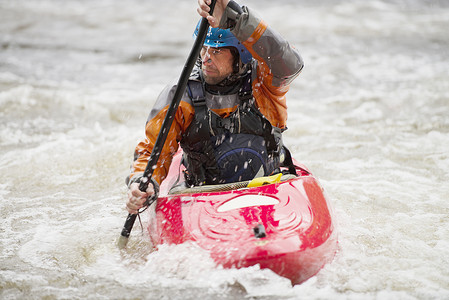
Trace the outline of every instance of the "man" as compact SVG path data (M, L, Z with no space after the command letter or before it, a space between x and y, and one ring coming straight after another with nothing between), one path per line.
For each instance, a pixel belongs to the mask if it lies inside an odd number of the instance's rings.
M207 19L211 27L201 51L197 66L192 73L185 93L181 101L171 128L152 177L153 182L145 192L140 191L138 186L170 103L176 89L176 85L169 85L163 90L151 112L146 125L146 139L137 145L132 172L130 176L127 209L132 214L136 214L150 195L154 194L154 190L166 177L173 156L180 144L184 153L183 163L186 167L186 181L190 185L215 184L247 180L260 176L270 175L278 170L281 164L282 141L281 132L286 129L287 111L285 95L292 80L299 74L303 67L303 62L298 52L294 49L251 10L229 0L217 0L213 15L209 15L211 0L199 0L198 14Z

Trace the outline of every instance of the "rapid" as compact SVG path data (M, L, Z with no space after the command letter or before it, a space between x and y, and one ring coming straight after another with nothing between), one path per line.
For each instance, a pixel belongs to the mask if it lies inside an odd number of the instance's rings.
M178 78L193 43L192 34L197 21L196 1L89 0L0 0L0 299L449 299L449 3L436 0L350 0L286 1L244 0L239 2L254 9L301 52L306 67L292 85L288 95L289 120L285 140L295 158L306 165L321 182L331 202L339 240L339 249L333 262L303 284L292 287L287 280L259 267L226 270L215 266L205 253L194 245L167 246L151 253L148 238L137 220L127 249L119 252L116 242L126 217L125 202L127 189L125 184L136 143L143 137L145 121L154 101L166 83Z

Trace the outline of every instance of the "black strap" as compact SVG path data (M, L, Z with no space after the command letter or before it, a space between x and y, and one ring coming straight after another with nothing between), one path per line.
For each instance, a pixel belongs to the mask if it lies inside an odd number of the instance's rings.
M187 86L188 93L192 102L195 112L194 117L197 124L198 131L196 140L201 140L203 141L210 140L209 124L207 116L207 110L206 99L202 83L198 81L189 81Z
M195 136L190 136L195 140L197 145L201 145L201 149L183 149L188 151L190 168L192 174L188 174L191 178L187 178L190 184L197 185L201 185L212 180L217 180L219 176L219 170L217 166L214 150L210 138L209 126L205 94L203 89L203 85L200 81L188 81L187 90L192 102L195 111L194 120L198 132L195 132ZM206 176L210 176L212 178L206 178Z
M295 175L297 174L296 171L296 167L293 162L291 154L289 150L286 146L283 146L282 151L284 153L285 157L283 162L282 165L283 166L288 168L288 172Z
M206 101L205 94L203 88L203 84L199 81L189 80L187 86L187 91L192 102L194 106L200 106L204 105L205 106Z
M241 87L239 91L239 97L241 101L253 100L252 87L252 74L253 73L249 72L241 79L243 80L242 83Z

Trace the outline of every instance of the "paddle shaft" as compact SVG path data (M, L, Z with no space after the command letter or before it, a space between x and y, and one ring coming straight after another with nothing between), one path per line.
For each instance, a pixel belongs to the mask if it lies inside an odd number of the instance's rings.
M179 79L173 99L168 109L159 133L150 156L141 181L139 185L139 189L144 192L145 192L151 180L152 175L158 161L173 121L176 112L187 85L188 80L201 50L209 25L206 18L202 18L198 34ZM128 215L121 233L121 237L128 239L137 216L137 214L128 214ZM145 204L149 206L157 199L157 195L148 199ZM212 15L215 6L216 0L212 0L210 7L210 15Z

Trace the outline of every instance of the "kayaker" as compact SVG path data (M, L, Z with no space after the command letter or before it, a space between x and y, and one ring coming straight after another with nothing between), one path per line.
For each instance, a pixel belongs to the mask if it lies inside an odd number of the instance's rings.
M143 205L146 198L150 196L167 175L172 158L181 144L184 154L183 162L186 167L185 177L188 185L216 184L247 180L257 177L269 175L279 169L282 163L283 152L282 133L286 128L287 115L286 94L292 81L299 74L303 67L303 62L298 52L251 9L229 0L217 0L213 15L209 14L211 0L198 0L198 14L207 19L211 27L176 114L171 128L152 177L152 181L146 192L141 192L138 186L177 85L172 83L162 91L149 115L146 125L146 138L137 145L128 186L127 210L132 214L136 214ZM198 24L194 36L198 32Z

